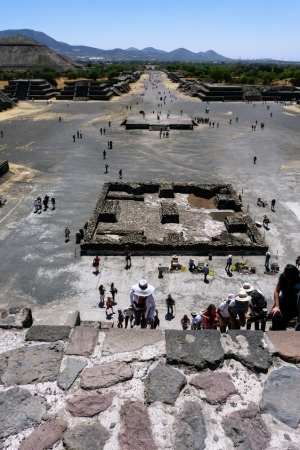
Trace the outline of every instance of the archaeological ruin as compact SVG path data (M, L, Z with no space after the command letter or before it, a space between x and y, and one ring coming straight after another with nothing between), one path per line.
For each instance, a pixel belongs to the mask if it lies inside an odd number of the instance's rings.
M89 220L85 236L81 243L81 255L101 254L112 255L122 255L126 248L130 248L136 255L182 254L207 255L211 253L215 255L221 255L229 253L244 255L264 255L268 248L261 233L250 215L243 213L241 201L232 186L228 184L169 183L152 182L148 183L139 182L133 183L113 182L115 183L105 183L92 216Z

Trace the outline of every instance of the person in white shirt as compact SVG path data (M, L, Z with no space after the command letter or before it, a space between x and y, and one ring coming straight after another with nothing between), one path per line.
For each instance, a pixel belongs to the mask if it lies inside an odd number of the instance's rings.
M220 330L221 334L226 332L226 327L230 325L231 321L229 312L228 310L230 302L235 299L235 295L233 294L228 294L228 295L227 299L223 300L220 304L217 310L217 313L219 317Z
M199 330L201 327L201 323L203 322L203 318L201 314L197 314L194 310L191 314L192 318L191 323L191 329L194 330Z
M133 308L135 319L135 326L141 326L141 328L146 328L148 323L152 329L153 325L153 321L156 307L154 296L153 293L155 289L151 284L150 286L145 279L141 279L139 283L132 286L130 293L130 301Z

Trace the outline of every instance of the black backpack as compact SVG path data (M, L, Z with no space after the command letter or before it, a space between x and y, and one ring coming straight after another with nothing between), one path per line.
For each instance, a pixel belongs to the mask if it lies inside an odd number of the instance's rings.
M267 301L263 295L259 292L257 290L253 290L251 294L252 302L253 306L256 311L260 311L263 309L267 307Z

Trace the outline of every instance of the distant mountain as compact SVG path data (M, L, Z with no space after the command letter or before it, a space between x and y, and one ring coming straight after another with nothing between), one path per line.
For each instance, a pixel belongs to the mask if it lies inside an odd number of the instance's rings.
M18 35L22 35L31 38L48 47L60 54L65 55L73 59L81 59L98 58L107 61L118 61L123 60L134 61L132 60L151 61L159 60L166 61L212 61L216 62L227 61L231 60L211 50L204 52L195 53L183 48L181 48L168 52L151 47L147 47L141 50L133 47L124 50L119 48L109 50L105 50L87 46L76 45L74 46L63 42L57 41L44 33L28 29L8 30L0 31L0 38Z

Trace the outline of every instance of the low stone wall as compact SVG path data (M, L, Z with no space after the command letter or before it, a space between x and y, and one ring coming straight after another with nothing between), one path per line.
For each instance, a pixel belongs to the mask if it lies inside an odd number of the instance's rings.
M300 407L299 396L300 370L298 366L300 359L297 332L230 331L222 335L216 330L189 331L98 328L96 322L85 320L85 325L76 326L34 325L28 330L21 330L16 338L16 330L0 330L1 344L10 342L12 347L0 353L1 374L0 411L0 436L3 447L13 450L43 449L54 445L70 449L84 450L108 447L117 450L128 448L148 448L152 450L221 449L230 450L238 446L239 450L260 449L284 449L295 450L300 439Z
M5 174L9 171L9 165L8 161L3 161L1 162L0 163L0 177Z

